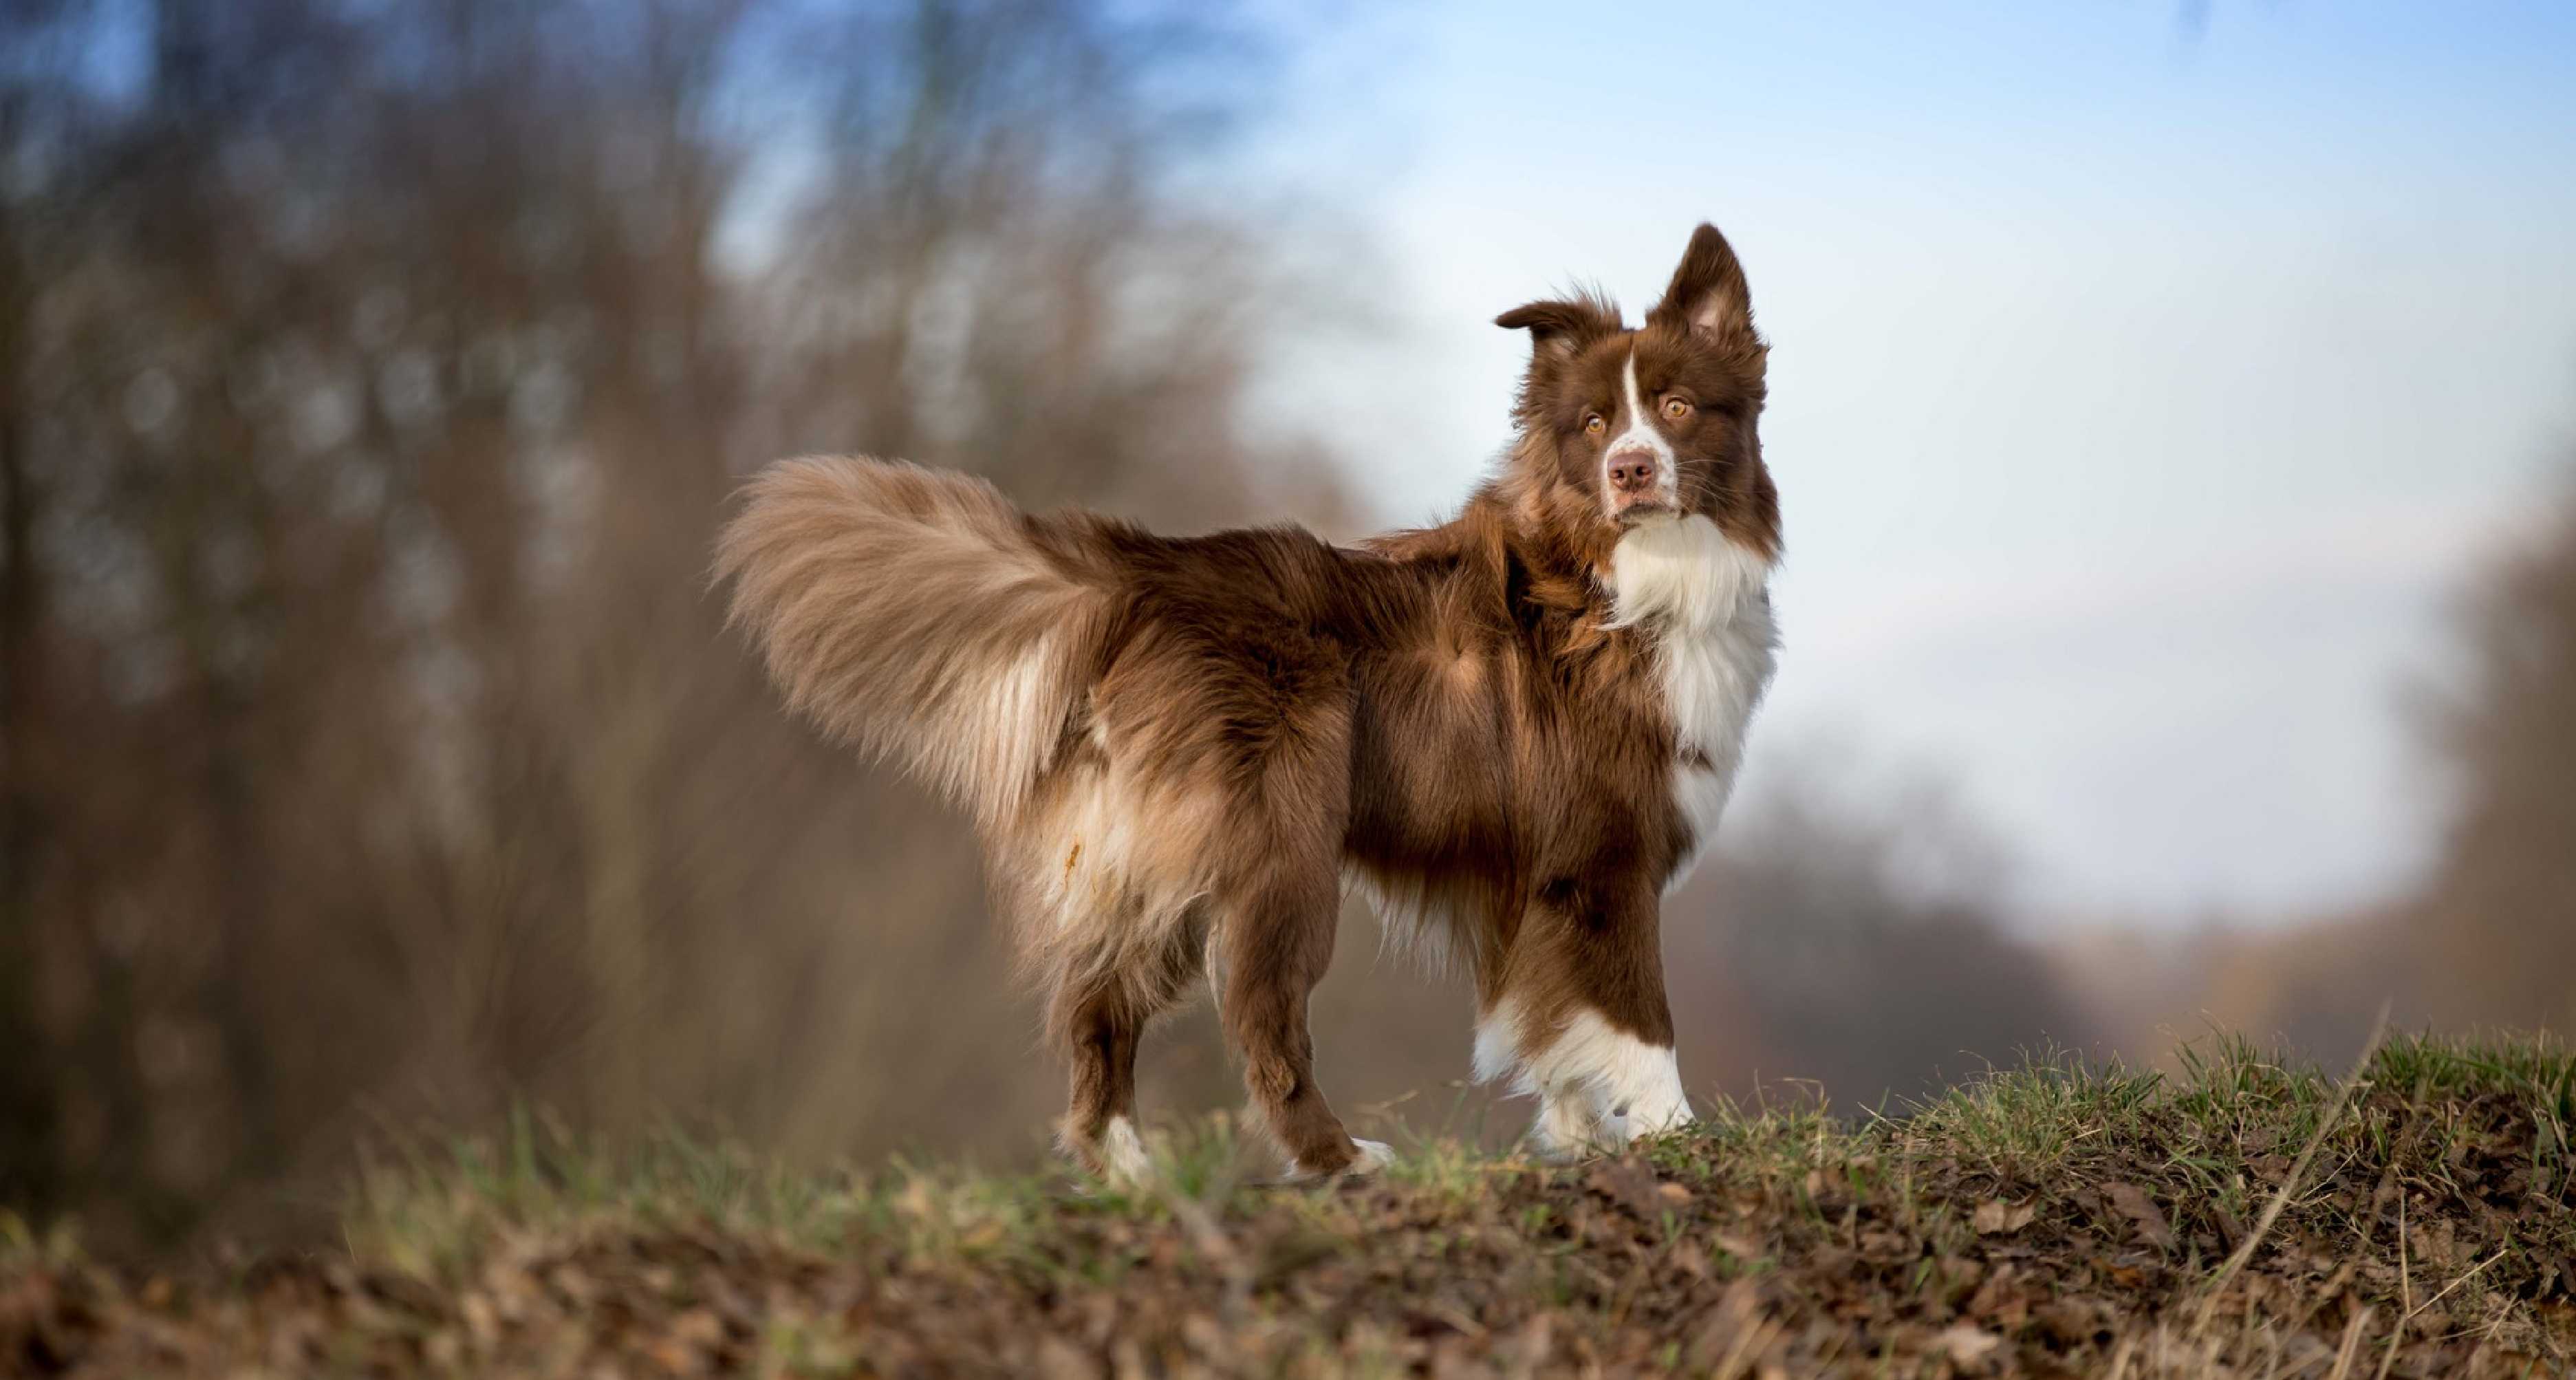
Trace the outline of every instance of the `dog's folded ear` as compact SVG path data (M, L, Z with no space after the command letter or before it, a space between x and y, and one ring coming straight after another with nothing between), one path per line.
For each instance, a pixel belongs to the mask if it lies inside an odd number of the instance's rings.
M1526 329L1531 333L1534 355L1554 354L1569 355L1594 340L1620 331L1624 327L1615 306L1598 296L1588 293L1569 298L1533 301L1497 315L1495 325L1509 329Z
M1749 290L1740 262L1726 240L1713 225L1704 223L1696 229L1661 301L1648 313L1648 324L1686 327L1729 342L1755 343Z

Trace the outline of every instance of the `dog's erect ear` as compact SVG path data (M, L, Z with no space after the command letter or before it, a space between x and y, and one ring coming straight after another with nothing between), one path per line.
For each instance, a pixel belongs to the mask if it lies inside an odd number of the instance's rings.
M1615 307L1597 296L1586 294L1575 298L1533 301L1498 315L1494 324L1509 329L1527 329L1531 334L1534 358L1569 355L1594 340L1621 331L1623 324Z
M1743 270L1731 247L1713 225L1703 223L1696 229L1662 300L1649 312L1648 323L1690 327L1720 339L1750 341L1753 337L1751 302Z

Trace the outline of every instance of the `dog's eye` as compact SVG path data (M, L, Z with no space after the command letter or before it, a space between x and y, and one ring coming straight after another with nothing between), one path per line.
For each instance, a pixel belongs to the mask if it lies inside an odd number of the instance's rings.
M1679 420L1689 416L1694 409L1690 402L1678 396L1666 398L1663 408L1665 414L1669 419Z
M1606 432L1606 419L1599 413L1588 413L1584 420L1584 430L1586 434L1597 437Z

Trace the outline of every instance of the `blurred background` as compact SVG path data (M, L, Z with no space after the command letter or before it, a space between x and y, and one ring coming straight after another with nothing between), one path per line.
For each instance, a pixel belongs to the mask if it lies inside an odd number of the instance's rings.
M1522 345L1491 314L1582 278L1643 305L1703 217L1734 239L1775 351L1766 443L1787 511L1783 668L1718 855L1666 913L1684 1071L1696 1089L1889 1105L2030 1049L2154 1059L2215 1024L2341 1059L2385 1002L2409 1025L2576 1026L2576 10L2550 3L1700 6L1211 6L1141 0L4 0L0 32L0 1205L131 1250L313 1231L363 1143L423 1126L474 1128L531 1105L606 1138L677 1120L803 1162L909 1153L1033 1164L1059 1096L959 821L785 719L704 584L709 539L740 476L778 454L865 450L980 471L1031 507L1080 502L1179 531L1295 518L1339 538L1443 516L1501 447ZM1410 970L1355 908L1317 1014L1326 1085L1358 1122L1505 1135L1526 1113L1466 1094L1467 996ZM1239 1100L1202 1012L1148 1048L1149 1110L1177 1118Z

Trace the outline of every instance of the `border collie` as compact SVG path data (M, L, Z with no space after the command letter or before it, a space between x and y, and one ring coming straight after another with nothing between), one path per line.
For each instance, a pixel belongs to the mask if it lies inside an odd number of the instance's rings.
M1775 658L1767 580L1781 549L1776 492L1759 453L1766 361L1739 261L1715 227L1702 225L1641 328L1596 294L1527 303L1496 318L1532 341L1508 453L1452 522L1338 548L1292 526L1171 539L1083 511L1027 516L981 479L868 458L789 459L758 473L719 542L716 572L789 703L837 739L898 762L971 812L1047 1006L1046 1037L1072 1065L1064 1149L1109 1177L1149 1172L1134 1109L1134 1060L1143 1031L1206 975L1257 1115L1301 1178L1379 1169L1391 1152L1348 1134L1316 1081L1308 997L1330 963L1345 884L1369 893L1395 932L1472 973L1478 996L1475 1073L1538 1100L1535 1148L1565 1158L1677 1125L1689 1117L1659 952L1659 898L1682 880L1714 829Z

